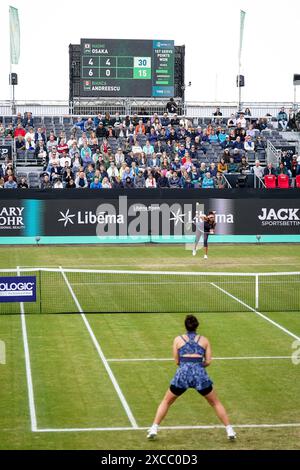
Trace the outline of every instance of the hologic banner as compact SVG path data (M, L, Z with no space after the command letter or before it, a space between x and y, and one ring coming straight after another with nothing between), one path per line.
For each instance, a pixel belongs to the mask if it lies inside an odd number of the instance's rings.
M11 276L9 277L0 277L0 302L36 302L36 276L21 276L15 277Z

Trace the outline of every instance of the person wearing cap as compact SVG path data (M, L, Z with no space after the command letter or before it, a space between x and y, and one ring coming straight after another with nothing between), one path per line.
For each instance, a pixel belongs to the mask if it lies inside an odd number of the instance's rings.
M98 138L102 138L107 137L107 131L102 121L100 121L98 127L96 129L96 137Z
M51 189L52 187L52 182L50 180L49 175L50 174L46 173L42 176L41 185L41 187L42 191L44 189Z
M135 176L133 181L134 183L134 187L137 188L144 188L145 186L145 182L144 171L140 168L138 171L137 175Z
M171 163L170 166L171 170L180 170L181 166L180 158L179 158L177 154L174 159Z
M166 110L167 108L168 113L173 114L177 112L178 106L173 97L171 97L169 101L168 101L166 105Z
M168 113L165 112L162 117L161 120L161 124L163 127L167 127L171 122L169 116L168 118Z

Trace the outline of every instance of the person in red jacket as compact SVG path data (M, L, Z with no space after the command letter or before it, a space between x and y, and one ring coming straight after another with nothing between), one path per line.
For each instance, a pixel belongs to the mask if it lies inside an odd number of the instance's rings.
M17 138L20 134L23 137L25 137L26 133L25 129L23 128L22 123L18 123L18 124L14 132L14 138Z

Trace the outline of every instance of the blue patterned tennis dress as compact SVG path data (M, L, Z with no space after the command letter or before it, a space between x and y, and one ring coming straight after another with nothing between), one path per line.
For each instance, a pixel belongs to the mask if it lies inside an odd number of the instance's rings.
M185 343L178 351L179 357L179 366L174 377L171 382L171 385L181 389L193 388L199 391L203 390L211 386L213 383L209 377L203 365L205 358L205 350L195 339L198 335L194 332L187 332L188 340L181 336ZM202 357L183 357L187 354L198 354Z

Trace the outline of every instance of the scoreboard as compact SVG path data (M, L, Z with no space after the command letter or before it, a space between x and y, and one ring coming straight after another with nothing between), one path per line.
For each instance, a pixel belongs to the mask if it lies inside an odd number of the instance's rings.
M86 97L170 97L174 95L174 41L166 40L126 40L104 39L81 39L81 76L80 80L81 96Z

